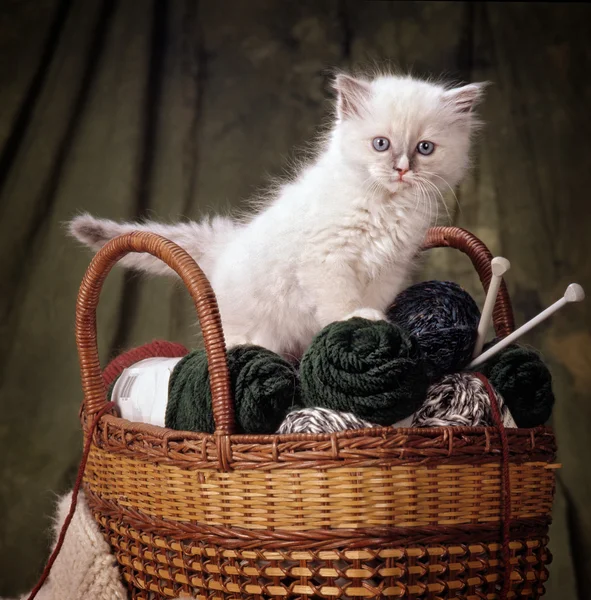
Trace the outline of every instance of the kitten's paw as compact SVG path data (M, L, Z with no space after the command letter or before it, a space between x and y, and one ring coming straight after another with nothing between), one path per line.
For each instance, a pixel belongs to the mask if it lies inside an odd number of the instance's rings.
M373 321L387 320L386 315L381 311L375 309L369 308L362 308L354 311L342 319L345 321L355 317Z
M68 224L68 231L71 236L95 250L99 249L107 243L111 239L119 234L121 229L119 224L113 221L103 219L99 219L88 214L83 214L73 219Z

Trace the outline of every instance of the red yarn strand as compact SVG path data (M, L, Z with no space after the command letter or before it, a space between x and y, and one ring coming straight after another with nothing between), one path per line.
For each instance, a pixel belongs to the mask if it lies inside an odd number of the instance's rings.
M93 434L100 419L104 414L114 406L114 402L110 402L96 414L89 430L79 468L75 484L73 489L72 498L69 511L61 529L56 545L36 585L31 592L27 600L33 600L41 589L46 581L49 575L53 565L63 545L67 531L74 515L87 461L91 447Z
M105 368L103 372L103 380L107 389L123 371L125 369L147 358L160 357L172 358L185 356L190 352L184 346L178 343L161 340L156 340L133 349L128 350L114 358Z
M480 373L474 373L482 382L489 396L493 418L500 435L501 443L502 459L501 463L502 471L502 505L503 509L502 522L502 545L504 568L504 575L503 586L501 590L500 600L506 600L511 586L511 575L510 532L511 510L511 495L510 470L508 440L506 430L502 418L495 392L487 377Z

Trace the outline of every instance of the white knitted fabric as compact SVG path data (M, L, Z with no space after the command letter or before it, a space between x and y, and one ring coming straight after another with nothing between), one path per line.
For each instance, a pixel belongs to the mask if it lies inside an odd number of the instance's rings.
M36 596L36 600L127 600L128 594L121 581L115 558L91 514L82 491L80 491L75 513L69 527L61 550L57 557L46 583ZM71 492L58 500L56 519L54 523L54 548L70 507L72 494ZM25 594L18 600L26 600L30 594ZM181 600L191 600L185 597Z

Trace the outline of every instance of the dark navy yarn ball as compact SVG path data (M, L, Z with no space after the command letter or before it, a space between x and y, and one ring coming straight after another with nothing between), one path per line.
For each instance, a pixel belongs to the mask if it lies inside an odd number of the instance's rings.
M386 313L389 320L417 338L426 362L428 378L435 381L446 374L455 372L464 368L471 360L477 334L480 312L473 298L456 283L445 281L428 281L416 284L406 289L396 297Z

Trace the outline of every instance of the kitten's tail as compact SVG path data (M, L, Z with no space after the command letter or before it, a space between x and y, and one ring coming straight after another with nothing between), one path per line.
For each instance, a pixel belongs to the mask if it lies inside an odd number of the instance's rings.
M120 223L110 220L96 218L87 213L78 216L67 224L70 235L94 250L98 250L114 237L134 231L149 231L160 235L178 244L192 256L207 275L211 273L214 261L221 249L235 234L239 225L227 218L215 217L208 221L179 223L170 225L153 222L135 223ZM133 253L127 255L119 262L121 266L158 275L175 275L174 271L158 259L148 254Z

